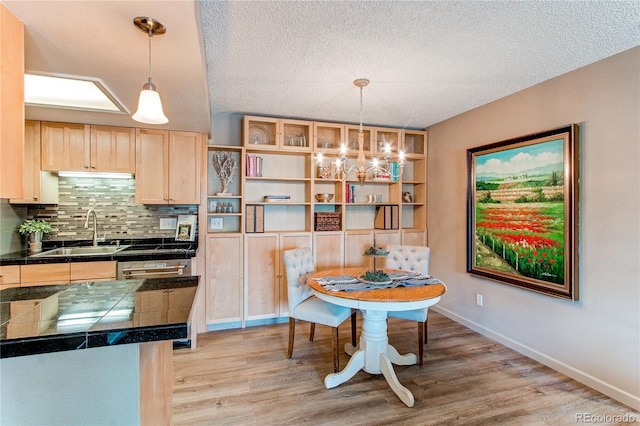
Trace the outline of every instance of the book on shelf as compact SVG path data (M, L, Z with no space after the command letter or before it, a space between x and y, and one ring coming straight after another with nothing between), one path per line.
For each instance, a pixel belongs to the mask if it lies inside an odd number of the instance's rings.
M264 202L289 202L291 201L291 197L287 195L266 195L262 198Z

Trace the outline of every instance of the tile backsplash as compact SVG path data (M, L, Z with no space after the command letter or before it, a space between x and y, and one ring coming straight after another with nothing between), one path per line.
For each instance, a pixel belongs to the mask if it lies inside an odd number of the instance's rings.
M178 205L168 206L135 204L135 178L121 179L59 177L59 205L40 205L27 207L27 218L44 219L52 225L53 230L44 236L44 240L86 240L92 238L92 230L84 228L87 211L92 207L97 215L98 238L115 239L144 238L169 238L175 236L175 230L161 230L159 224L161 218L177 217L182 214L198 214L198 205Z

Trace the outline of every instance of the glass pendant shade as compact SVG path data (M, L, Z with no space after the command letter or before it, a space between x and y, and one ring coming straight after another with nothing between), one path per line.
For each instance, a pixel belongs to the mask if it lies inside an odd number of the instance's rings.
M168 118L164 114L160 97L153 83L149 82L144 84L141 92L139 98L137 111L133 114L132 118L139 122L149 124L164 124L168 122Z

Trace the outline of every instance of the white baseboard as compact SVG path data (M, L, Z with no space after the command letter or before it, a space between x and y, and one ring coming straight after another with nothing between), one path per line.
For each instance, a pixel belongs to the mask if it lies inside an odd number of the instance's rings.
M622 403L627 405L635 410L640 411L640 397L633 395L599 379L591 375L562 362L499 333L497 333L483 326L444 308L436 305L429 308L429 309L439 313L463 325L528 357L564 374Z

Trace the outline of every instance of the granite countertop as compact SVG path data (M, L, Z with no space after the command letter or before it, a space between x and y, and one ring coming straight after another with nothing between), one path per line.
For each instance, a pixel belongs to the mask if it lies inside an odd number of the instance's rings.
M48 286L10 288L0 291L0 358L5 358L61 351L86 349L95 347L185 338L188 334L188 324L200 277L185 277L111 281Z
M135 261L177 259L187 259L195 256L198 248L196 242L178 242L173 239L154 238L154 239L119 240L120 244L130 246L124 250L111 254L97 254L77 256L57 256L53 257L43 256L35 256L25 251L11 253L0 255L0 266L7 265L16 265L75 262L107 261L111 260L120 261ZM91 246L91 241L44 241L43 246L43 251L61 247ZM115 240L101 243L98 245L115 247Z

